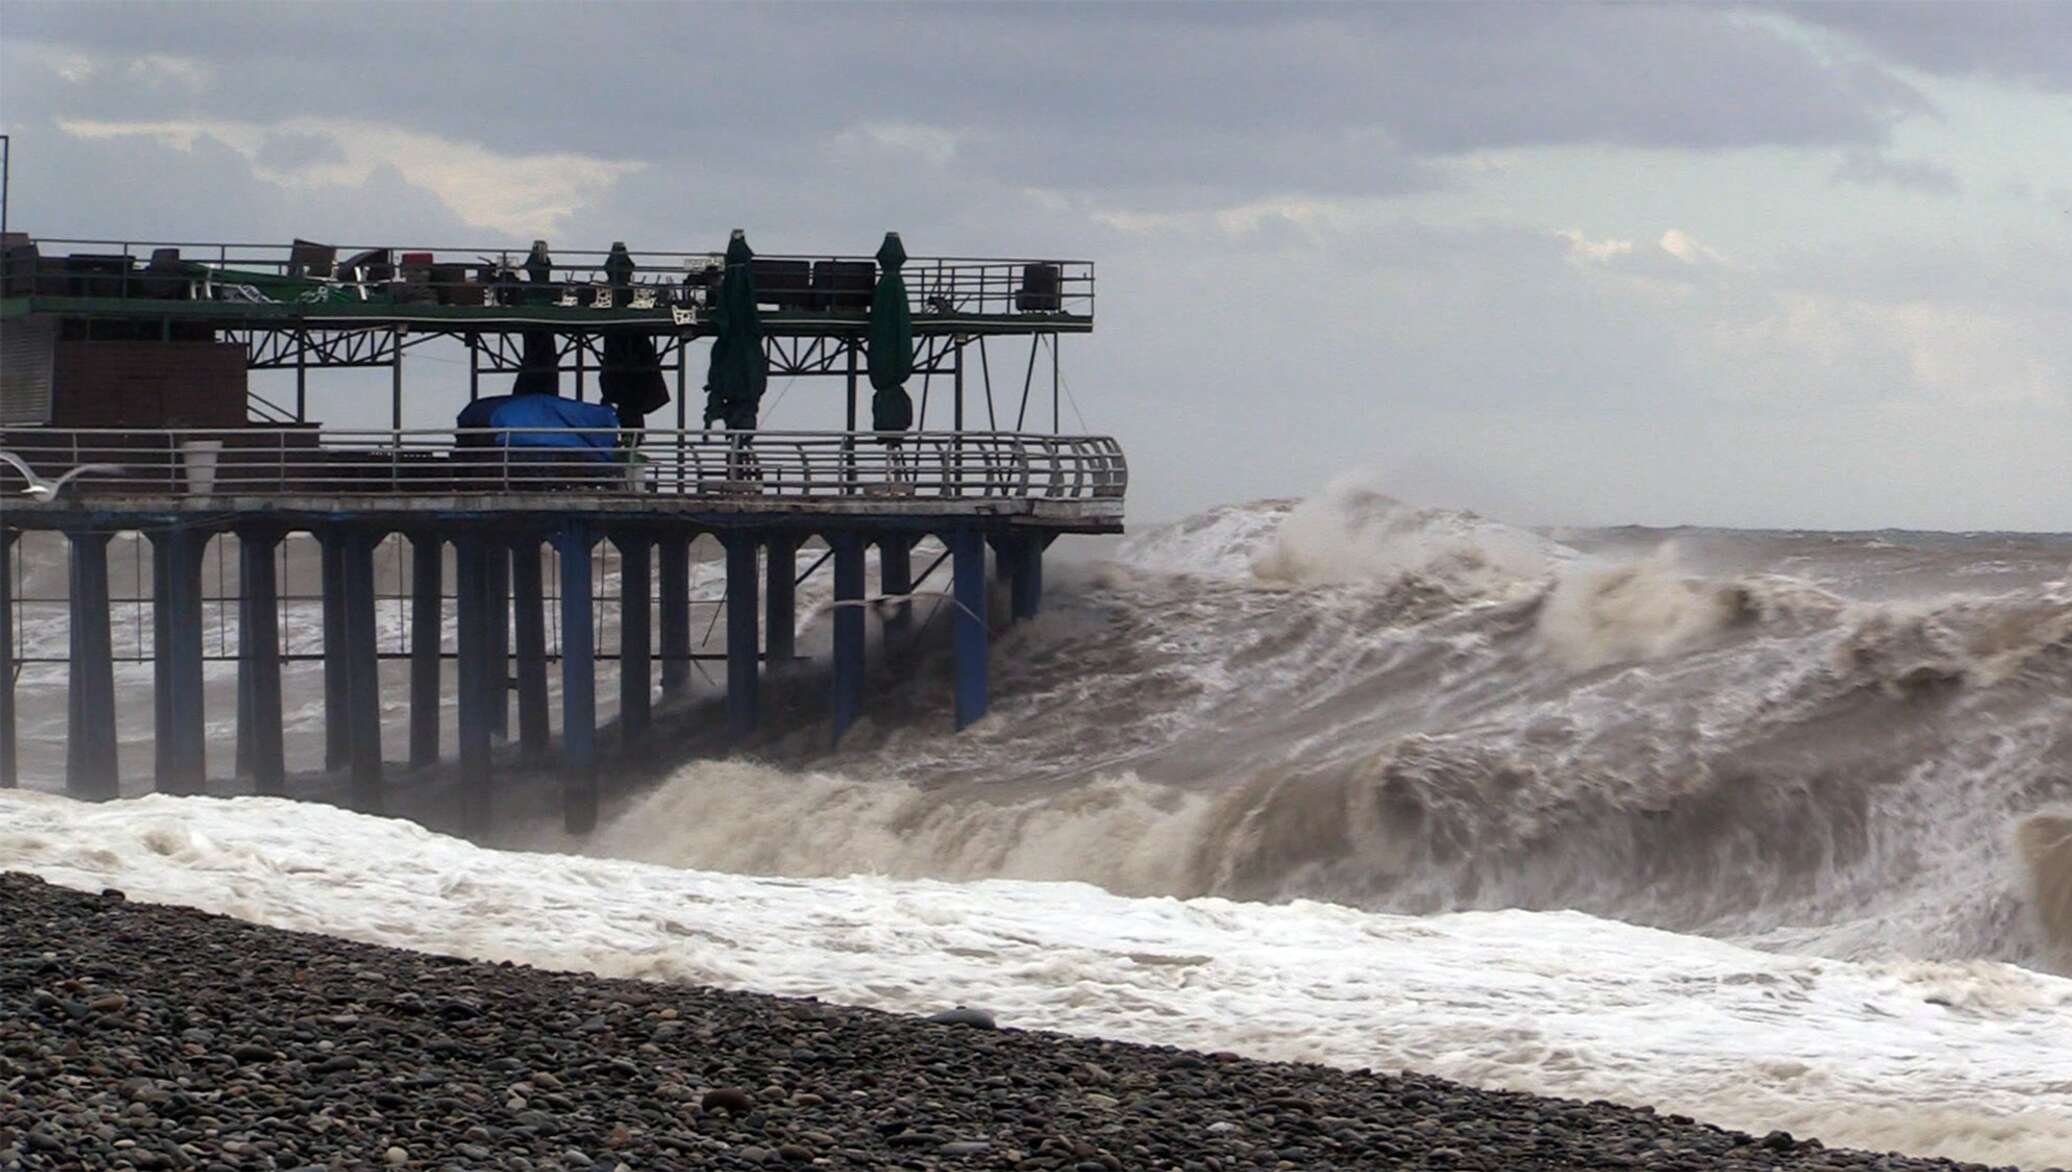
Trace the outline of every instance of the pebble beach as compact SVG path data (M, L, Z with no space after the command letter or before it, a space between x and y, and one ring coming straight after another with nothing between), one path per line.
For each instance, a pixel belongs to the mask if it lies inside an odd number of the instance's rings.
M1430 1077L1281 1063L997 1027L983 1007L947 1006L934 1020L796 999L558 973L448 958L257 926L195 911L70 890L9 873L0 889L0 1167L29 1169L600 1168L1002 1168L1071 1170L1297 1168L1564 1169L1957 1169L1983 1166L1836 1149L1780 1132L1753 1136L1650 1110L1476 1089Z

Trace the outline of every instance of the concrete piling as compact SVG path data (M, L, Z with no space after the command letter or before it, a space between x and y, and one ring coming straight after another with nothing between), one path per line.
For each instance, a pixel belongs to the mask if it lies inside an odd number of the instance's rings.
M752 735L759 721L760 685L758 631L758 576L757 543L753 534L739 533L723 537L726 573L726 640L728 733L735 740Z
M285 794L286 775L283 730L278 587L275 558L281 539L279 532L249 529L239 531L239 743L245 755L239 774L251 778L258 794L271 795Z
M70 553L68 714L66 790L74 798L103 799L118 796L119 785L107 553L111 534L86 529L67 532Z

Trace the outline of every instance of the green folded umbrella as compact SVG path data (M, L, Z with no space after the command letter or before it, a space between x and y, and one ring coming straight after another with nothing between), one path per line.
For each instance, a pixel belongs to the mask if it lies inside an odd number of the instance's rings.
M704 416L707 427L718 421L732 430L752 430L756 426L760 401L767 384L767 363L763 345L764 332L756 304L751 265L754 255L741 230L735 229L730 240L717 304L711 314L716 328L706 386L708 401Z
M907 258L897 232L888 232L877 256L880 274L873 293L867 336L867 362L869 379L874 389L872 401L873 431L904 431L913 424L913 401L903 386L913 373L912 324L907 292L900 271Z

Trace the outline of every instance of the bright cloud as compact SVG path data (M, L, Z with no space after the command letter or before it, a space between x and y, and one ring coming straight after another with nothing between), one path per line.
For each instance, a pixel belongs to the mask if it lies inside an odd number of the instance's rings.
M1726 265L1731 263L1726 255L1716 249L1697 240L1679 229L1671 228L1664 232L1658 242L1660 249L1686 264L1696 265L1706 263Z
M118 121L59 119L60 129L83 140L146 136L179 151L192 151L204 137L245 156L261 179L290 188L361 185L383 166L393 167L406 181L433 194L466 223L520 237L549 235L604 190L643 168L644 163L608 160L572 153L505 155L475 144L387 125L345 119L301 118L272 123L213 120ZM268 142L281 139L326 141L334 150L287 152L307 161L282 164L279 152L267 152Z
M1591 240L1578 227L1555 231L1556 236L1567 241L1569 245L1569 256L1576 260L1603 262L1622 255L1630 255L1634 248L1634 241L1630 239L1607 238L1599 240Z

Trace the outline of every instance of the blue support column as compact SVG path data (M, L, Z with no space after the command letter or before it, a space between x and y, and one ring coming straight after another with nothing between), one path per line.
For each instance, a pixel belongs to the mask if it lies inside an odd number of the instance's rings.
M527 764L537 764L547 757L550 747L549 699L545 651L544 592L541 543L537 535L529 534L511 541L512 590L515 620L515 648L520 754Z
M510 730L511 684L511 564L509 547L504 540L493 538L488 543L485 581L488 611L488 655L489 671L487 709L491 735L500 740L509 740Z
M916 540L906 533L891 533L878 538L880 560L880 595L897 596L909 594L913 590L911 554ZM889 603L885 612L885 647L888 657L904 649L905 637L911 628L912 602Z
M996 558L996 575L1009 584L1011 619L1017 622L1033 618L1039 612L1042 587L1042 556L1044 544L1040 537L1027 534L1013 534L991 538L990 542Z
M363 813L379 814L384 811L381 700L375 607L373 553L383 535L369 531L354 531L344 541L344 599L348 701L350 788L352 808Z
M799 544L795 536L771 536L766 543L765 634L765 669L773 678L788 670L796 656L796 556Z
M189 529L176 528L152 535L162 573L155 576L153 604L163 639L154 649L157 683L165 692L156 705L158 754L156 784L161 793L198 794L206 789L206 764L201 587L202 559L208 535Z
M490 720L488 707L490 644L487 581L490 541L478 533L464 533L456 541L456 600L458 636L458 737L463 829L475 833L487 829L490 815Z
M947 537L952 556L954 611L952 616L956 727L961 730L984 716L988 705L987 660L988 653L987 594L985 543L976 530L959 530Z
M621 555L620 657L619 661L621 746L630 748L642 742L651 726L652 699L651 538L641 533L622 533L613 540Z
M350 727L344 585L344 534L326 530L314 534L320 546L322 651L325 747L324 766L327 771L336 770L346 765L350 752Z
M247 530L239 532L239 743L245 755L240 774L252 778L257 793L276 796L285 792L278 588L275 555L281 537L277 532Z
M12 530L0 530L0 788L15 788L19 783L18 768L13 593L14 583L12 554L19 534Z
M865 619L863 607L855 605L836 605L833 619L833 692L832 715L833 739L838 745L842 736L861 714L865 663ZM837 533L827 538L833 550L835 599L837 603L861 600L865 597L864 545L860 536L853 533Z
M410 537L412 572L411 576L409 761L413 768L426 768L439 763L441 747L443 603L443 570L444 542L436 533L420 532Z
M563 799L564 826L571 833L586 833L595 826L598 809L596 756L595 649L591 556L594 539L590 530L579 522L566 525L554 538L560 556L562 625L563 750L564 754Z
M756 540L748 533L730 533L723 538L726 570L726 608L727 704L729 736L737 739L751 735L757 727L759 716L758 564Z
M690 541L683 537L665 537L657 543L659 566L659 629L661 664L661 690L665 699L675 698L687 691L691 680L690 577Z
M1011 583L1012 615L1018 621L1033 619L1040 613L1043 588L1043 558L1045 543L1041 537L1034 535L1022 535L1010 540L1009 555L1012 560Z
M12 556L18 533L12 530L0 530L0 788L14 788L19 785L18 767L13 595L14 582Z
M83 799L113 798L119 794L119 785L107 561L108 533L74 532L67 534L70 545L70 627L66 790L70 796Z

